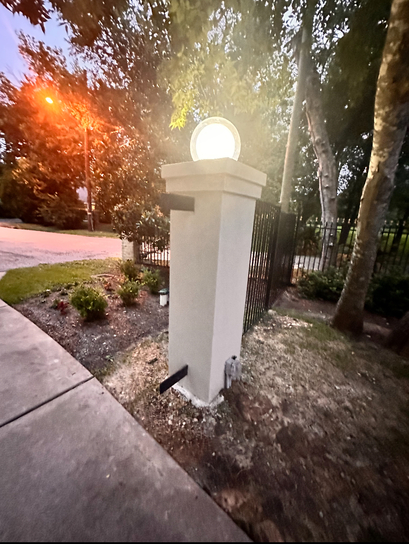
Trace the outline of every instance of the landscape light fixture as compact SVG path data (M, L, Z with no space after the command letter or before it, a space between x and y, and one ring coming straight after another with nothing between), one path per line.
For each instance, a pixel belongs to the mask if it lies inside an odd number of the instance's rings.
M53 104L53 102L52 98L48 97L45 98L45 99L49 104Z
M225 119L220 117L211 117L201 122L195 129L191 137L190 150L193 161L208 159L217 159L226 157L238 160L241 148L240 136L236 128L232 123Z
M160 306L165 306L168 304L169 298L169 289L165 288L159 291L160 299Z

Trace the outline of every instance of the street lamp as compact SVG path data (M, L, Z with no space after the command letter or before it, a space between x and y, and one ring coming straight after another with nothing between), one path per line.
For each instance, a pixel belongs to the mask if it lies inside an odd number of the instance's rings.
M85 173L85 178L87 190L87 207L88 231L94 231L94 226L92 210L92 201L91 182L90 177L89 154L89 131L88 127L85 127L84 132L84 151Z
M84 126L84 159L85 175L85 179L87 191L87 211L88 231L94 231L94 224L92 210L92 191L90 177L89 154L89 130L88 126ZM51 97L47 96L45 99L47 103L51 104L55 103Z

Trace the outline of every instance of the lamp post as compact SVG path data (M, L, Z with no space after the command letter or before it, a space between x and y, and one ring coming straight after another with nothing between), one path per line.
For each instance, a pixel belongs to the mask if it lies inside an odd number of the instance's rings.
M85 173L85 179L87 191L87 209L88 231L94 231L94 226L92 208L92 193L90 176L89 161L89 131L88 127L85 127L84 132L84 151Z
M89 153L89 128L85 126L84 131L84 159L85 177L85 181L87 192L87 215L88 231L94 231L94 225L92 209L92 190L90 176ZM49 96L45 98L47 103L52 104L54 103L53 99Z
M162 167L162 176L166 181L166 191L175 195L173 203L188 198L195 203L190 206L174 205L171 211L170 245L171 249L169 320L169 374L177 381L181 375L180 388L189 395L209 404L224 386L227 373L227 363L240 355L242 332L255 204L266 181L266 174L237 161L240 150L240 139L237 131L231 123L221 118L211 118L198 125L192 136L191 147L193 162L166 165Z

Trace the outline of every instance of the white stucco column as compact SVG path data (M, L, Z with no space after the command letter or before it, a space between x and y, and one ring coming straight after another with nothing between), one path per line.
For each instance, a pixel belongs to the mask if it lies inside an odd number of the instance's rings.
M162 167L162 176L166 181L166 192L195 197L195 212L171 210L170 246L171 256L170 276L169 373L173 373L188 365L188 376L178 384L204 402L210 403L224 386L224 362L233 355L239 356L241 343L255 203L261 195L261 191L266 182L265 174L232 159L224 158L167 165Z

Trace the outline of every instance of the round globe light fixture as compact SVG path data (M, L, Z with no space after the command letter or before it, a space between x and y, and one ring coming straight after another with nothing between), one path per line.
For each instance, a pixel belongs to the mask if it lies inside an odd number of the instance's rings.
M211 117L201 122L195 129L191 138L190 148L192 159L195 161L206 159L216 159L228 157L238 161L241 148L240 136L236 128L232 123L225 119L220 117Z

